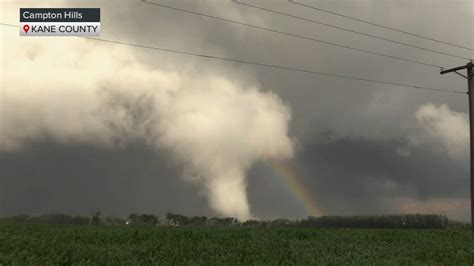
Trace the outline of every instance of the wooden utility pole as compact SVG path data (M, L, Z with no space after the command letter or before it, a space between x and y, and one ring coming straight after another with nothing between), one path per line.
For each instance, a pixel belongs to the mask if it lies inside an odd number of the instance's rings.
M467 92L469 99L469 117L470 139L470 185L471 207L471 230L474 237L474 153L473 155L474 149L474 111L473 107L474 101L474 81L473 68L474 64L472 59L470 62L465 65L446 70L442 70L439 74L444 74L453 72L467 79L468 83L468 92ZM456 71L462 70L467 69L467 77Z

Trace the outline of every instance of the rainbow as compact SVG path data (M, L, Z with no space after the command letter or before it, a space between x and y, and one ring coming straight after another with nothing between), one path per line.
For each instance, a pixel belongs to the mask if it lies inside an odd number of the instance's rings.
M308 214L312 216L319 216L323 213L321 209L316 203L309 192L301 181L298 174L297 170L294 166L290 161L274 160L265 160L266 164L270 167L275 175L282 178L290 192L294 195L300 200Z

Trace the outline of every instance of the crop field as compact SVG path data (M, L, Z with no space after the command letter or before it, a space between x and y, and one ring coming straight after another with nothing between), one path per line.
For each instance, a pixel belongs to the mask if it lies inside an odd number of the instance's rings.
M18 264L22 265L53 264L190 264L330 264L336 265L347 264L367 265L372 264L411 264L474 265L474 242L468 229L434 230L372 229L349 229L245 228L185 228L163 227L116 227L64 225L0 224L0 265Z

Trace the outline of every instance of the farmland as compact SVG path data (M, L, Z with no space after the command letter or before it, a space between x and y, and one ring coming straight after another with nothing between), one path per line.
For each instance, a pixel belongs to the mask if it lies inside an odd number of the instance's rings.
M130 265L145 264L313 264L353 264L366 265L407 264L411 265L428 264L459 265L472 265L474 261L474 242L468 229L431 230L403 229L369 229L285 228L269 228L217 227L213 228L171 227L66 225L0 223L0 264L34 264L126 264Z

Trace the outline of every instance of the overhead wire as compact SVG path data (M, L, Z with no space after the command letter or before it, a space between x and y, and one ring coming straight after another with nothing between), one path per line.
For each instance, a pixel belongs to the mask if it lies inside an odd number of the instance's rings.
M449 89L437 88L400 83L390 82L370 79L364 78L341 75L310 70L298 68L276 65L230 58L205 54L198 53L152 46L130 43L119 41L100 38L88 37L77 37L90 40L129 46L139 48L161 51L165 52L205 58L216 60L239 63L250 65L254 65L277 69L281 69L295 72L299 72L344 79L361 81L380 84L424 90L440 92L460 94L466 94L466 92L450 90ZM19 28L20 26L1 22L0 25Z
M308 5L292 0L288 0L288 2L298 5L306 7L312 9L327 13L337 16L349 19L367 24L390 30L401 33L428 40L460 48L469 50L474 51L474 48L460 45L444 41L430 37L425 36L418 34L413 33L403 30L388 26L364 20L346 15L317 7Z
M262 30L280 34L288 36L329 45L343 48L356 51L398 60L417 64L431 67L439 69L444 67L442 66L419 61L390 55L357 48L350 46L336 43L313 38L296 34L281 31L265 27L249 24L225 18L215 16L198 12L166 5L145 0L142 0L142 2L147 4L161 7L177 11L191 14L214 19L234 24L239 25L245 26Z
M265 11L268 12L285 16L312 23L321 25L332 28L368 37L385 41L405 46L422 50L434 53L440 54L457 58L469 60L470 58L465 57L436 50L420 46L398 41L378 36L370 34L365 33L358 31L333 25L319 21L311 19L305 18L274 10L254 5L238 1L239 0L232 0L234 3Z

